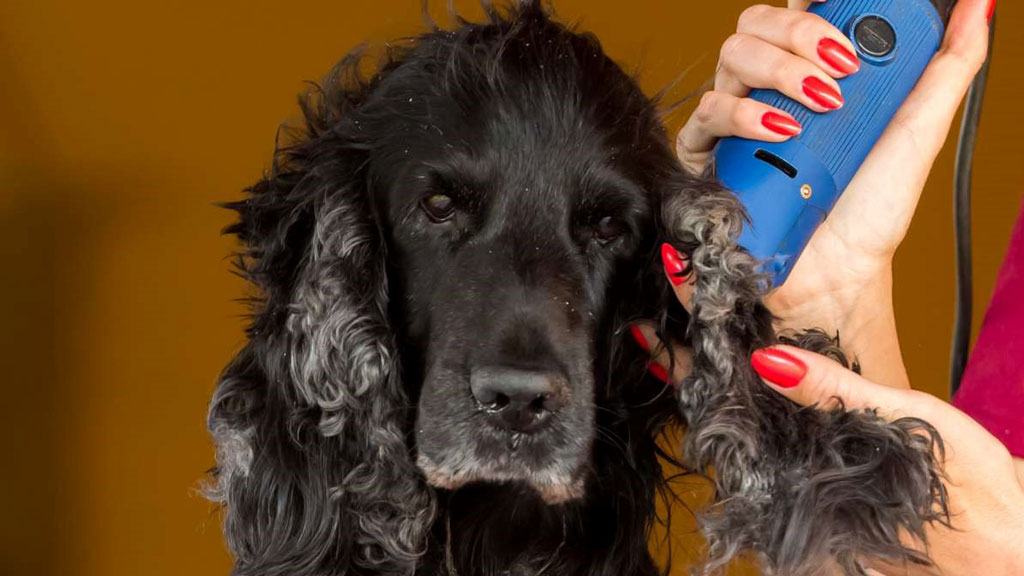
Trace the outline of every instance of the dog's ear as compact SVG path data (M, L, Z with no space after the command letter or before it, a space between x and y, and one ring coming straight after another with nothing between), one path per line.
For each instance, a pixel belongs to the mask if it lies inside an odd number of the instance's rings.
M692 374L679 388L677 399L688 429L683 448L684 462L699 473L714 470L715 503L702 514L701 524L708 541L708 561L704 569L709 574L747 550L756 553L768 574L802 575L840 572L847 575L864 574L860 559L883 559L894 563L929 564L926 556L905 542L927 543L925 528L935 522L948 524L948 503L940 466L943 443L932 425L907 417L888 422L875 411L848 411L842 407L801 408L765 387L748 361L754 350L777 343L771 314L761 300L765 279L754 259L736 244L746 217L738 198L711 180L695 185L682 182L663 204L664 236L679 249L688 252L697 277L688 332L693 347ZM813 330L784 341L846 362L838 343L823 332Z
M226 539L236 559L234 575L311 575L381 573L412 573L433 515L433 495L423 484L408 451L405 435L409 404L399 378L393 336L386 316L388 293L383 243L372 213L363 169L366 151L352 125L367 87L355 79L357 61L350 59L304 104L307 134L279 153L272 172L249 190L245 200L231 205L241 218L230 230L243 242L242 271L259 290L247 344L222 374L211 404L208 425L217 445L218 461L209 495L224 505Z

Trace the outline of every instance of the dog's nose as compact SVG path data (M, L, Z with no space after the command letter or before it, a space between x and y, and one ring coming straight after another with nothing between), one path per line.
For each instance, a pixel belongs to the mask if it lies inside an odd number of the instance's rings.
M473 396L495 424L515 432L526 433L536 432L546 425L552 413L565 404L565 380L559 375L546 372L491 367L475 369L470 374L470 385Z

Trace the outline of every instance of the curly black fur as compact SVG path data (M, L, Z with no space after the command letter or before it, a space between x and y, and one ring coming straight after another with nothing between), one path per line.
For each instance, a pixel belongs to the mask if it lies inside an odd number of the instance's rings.
M695 472L714 471L717 502L704 517L712 570L743 551L755 551L771 573L810 574L833 564L854 575L859 557L926 559L900 546L900 532L923 538L923 526L946 512L935 459L937 436L927 424L909 419L887 424L872 413L800 410L762 387L748 365L750 351L776 341L751 260L734 245L744 215L733 197L712 182L686 174L672 153L653 105L591 38L554 24L536 2L522 2L505 14L488 7L489 22L427 33L391 52L371 79L359 76L360 55L352 54L302 103L306 131L277 154L273 169L232 207L241 219L229 229L246 245L238 265L259 290L245 347L224 371L211 403L208 425L219 450L210 496L225 506L225 533L239 576L512 574L646 575L659 573L646 550L656 497L668 496L654 439L680 411L688 430L682 455ZM568 403L552 416L551 429L505 445L471 400L465 378L481 361L463 350L493 352L489 359L543 360L559 367ZM645 353L626 341L629 322L661 316L664 336L693 343L696 369L677 396L645 373ZM465 200L467 220L442 237L443 252L428 252L438 229L412 222L402 196L491 186L491 201ZM692 256L700 278L691 319L666 288L657 254L659 233ZM623 212L613 240L597 246L588 217ZM556 300L515 309L490 293L510 288ZM474 251L491 221L508 236L470 260L446 260ZM514 324L512 345L488 331ZM800 337L807 347L832 345L820 334Z

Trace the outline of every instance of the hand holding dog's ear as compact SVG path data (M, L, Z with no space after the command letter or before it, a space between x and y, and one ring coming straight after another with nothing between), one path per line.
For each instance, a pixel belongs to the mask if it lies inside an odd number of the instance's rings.
M690 375L692 368L692 350L677 343L672 342L666 347L658 336L656 330L653 325L642 323L634 323L630 328L632 336L638 345L651 355L651 360L648 368L651 374L666 383L676 385L682 382Z
M652 355L650 371L661 380L677 384L689 376L692 365L692 351L688 348L672 342L667 349L662 343L652 325L638 323L631 326L632 335L638 344ZM665 275L678 300L687 311L692 313L692 301L695 283L695 274L690 265L688 256L680 253L670 244L666 243L661 246L661 256ZM667 373L671 369L671 376Z
M953 529L936 525L930 528L929 551L942 574L1018 574L1024 572L1024 548L1019 547L1024 535L1024 491L1017 477L1013 460L1004 446L975 421L952 406L928 394L911 390L896 389L871 382L822 356L787 345L756 351L752 358L753 367L774 390L802 406L830 406L840 399L848 410L875 409L887 419L910 417L923 419L936 427L945 443L944 468L952 515L950 519ZM919 568L875 566L883 574L933 574Z

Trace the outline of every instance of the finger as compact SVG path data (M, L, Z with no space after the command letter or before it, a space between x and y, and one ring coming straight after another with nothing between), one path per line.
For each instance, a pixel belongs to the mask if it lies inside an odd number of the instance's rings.
M987 29L988 0L963 0L957 4L951 19L943 45L870 154L848 189L852 192L841 197L834 212L848 212L851 216L842 220L848 224L839 232L868 251L889 252L906 232L931 168L949 133L953 120L967 90L986 57L988 40ZM876 194L882 189L901 192L897 194ZM884 220L872 216L881 213L889 214Z
M913 391L896 389L870 382L832 360L820 355L790 346L777 346L756 351L751 358L752 366L765 382L781 394L803 406L820 405L825 406L832 405L837 397L848 409L883 408L892 415L918 415L928 402L922 398L931 396Z
M906 562L892 561L871 558L864 560L866 576L942 576L947 573L942 571L934 565L930 566L912 565ZM928 550L918 540L903 532L900 539L903 544L922 553L928 554ZM933 551L931 558L935 560ZM945 530L945 528L938 528L938 530Z
M661 253L665 273L678 300L688 312L692 312L692 300L696 276L691 267L689 257L681 253L668 243L663 243Z
M719 138L734 136L768 142L782 142L800 133L802 126L790 115L766 104L753 100L713 91L704 94L697 108L680 131L676 141L677 153L681 161L694 172L701 172L709 153Z
M837 28L819 16L808 12L757 4L747 9L741 14L737 28L737 33L754 36L783 50L788 51L815 64L835 78L841 78L857 71L860 65L852 42Z
M799 102L814 111L822 113L841 108L844 103L839 85L825 70L808 60L769 43L755 36L737 33L733 35L723 43L715 85L715 91L724 92L741 97L746 96L751 88L774 89Z
M812 2L815 3L821 3L826 0L788 0L788 7L791 9L806 10Z
M675 385L682 382L690 375L692 368L692 351L688 348L674 344L667 348L662 342L653 326L645 323L635 323L630 326L631 334L639 346L651 355L651 363L647 369L661 381ZM667 373L671 369L671 376Z

